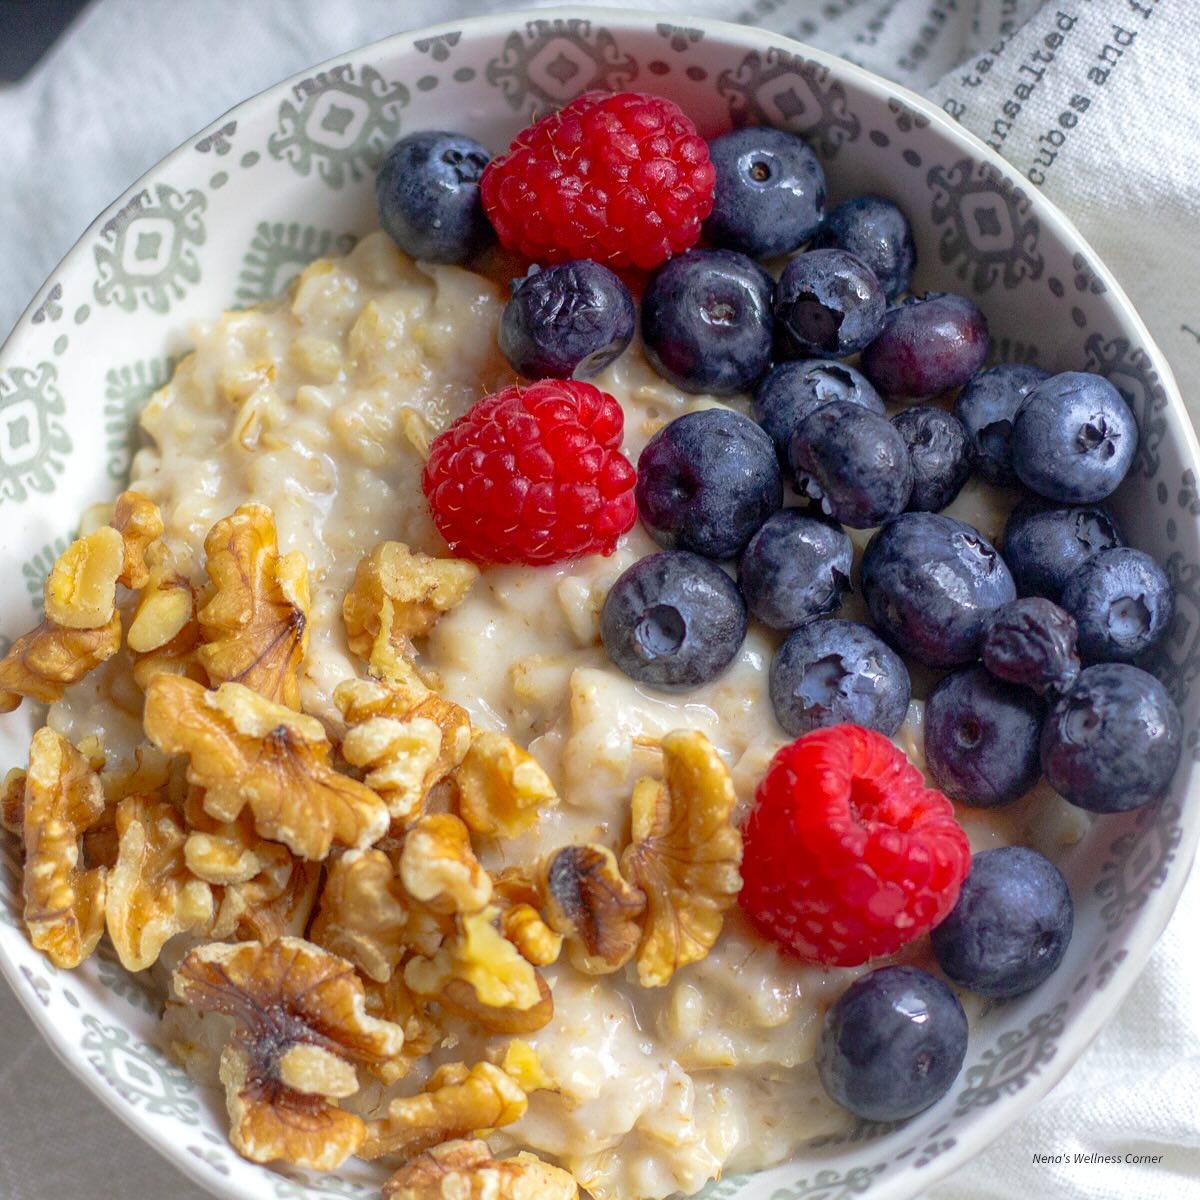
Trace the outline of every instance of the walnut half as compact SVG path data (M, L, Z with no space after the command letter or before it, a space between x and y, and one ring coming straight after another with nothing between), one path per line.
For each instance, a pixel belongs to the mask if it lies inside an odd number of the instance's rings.
M115 611L107 624L91 629L74 629L62 626L47 618L31 631L17 639L0 662L0 713L14 711L25 697L47 705L61 699L66 687L79 682L93 669L116 654L121 645L121 617Z
M551 857L546 868L547 920L551 927L569 939L569 954L574 967L588 974L606 974L618 970L632 958L642 937L642 924L647 902L645 892L624 880L612 851L600 845L577 845L563 848Z
M549 1165L532 1155L521 1153L511 1158L496 1160L485 1142L478 1140L456 1140L434 1147L415 1156L383 1185L383 1200L577 1200L578 1187L573 1177L563 1170Z

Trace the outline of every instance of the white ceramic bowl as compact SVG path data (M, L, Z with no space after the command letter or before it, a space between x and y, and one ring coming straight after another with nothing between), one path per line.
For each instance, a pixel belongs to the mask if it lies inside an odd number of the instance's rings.
M737 123L774 123L803 133L826 163L835 198L872 188L894 196L915 220L922 287L966 292L988 313L998 357L1107 374L1131 403L1141 426L1142 448L1115 505L1138 544L1166 562L1178 591L1178 614L1159 671L1183 709L1188 741L1171 793L1161 805L1101 820L1061 862L1078 906L1074 940L1058 973L1032 994L989 1010L972 1033L967 1062L953 1090L931 1110L898 1127L861 1124L850 1135L811 1145L796 1160L753 1177L727 1177L704 1194L729 1200L913 1196L979 1150L1046 1093L1108 1019L1142 967L1178 898L1200 833L1200 811L1184 802L1196 788L1200 708L1200 540L1197 444L1169 370L1125 296L1071 224L975 138L919 97L843 61L760 30L697 19L671 26L645 14L587 9L494 16L396 36L308 71L244 103L162 161L100 216L47 282L0 353L0 536L8 569L0 579L0 628L13 637L33 623L44 575L86 505L113 495L128 469L136 412L187 345L189 322L272 295L309 258L342 248L373 226L373 167L401 133L431 127L460 127L499 151L530 116L590 88L650 90L676 99L708 136ZM205 1187L230 1200L376 1196L381 1172L357 1161L331 1177L268 1170L241 1160L229 1147L221 1098L198 1088L156 1048L158 997L102 954L73 974L56 971L29 946L15 913L14 864L0 858L0 966L56 1052L145 1140ZM22 762L36 716L27 707L0 722L3 767Z

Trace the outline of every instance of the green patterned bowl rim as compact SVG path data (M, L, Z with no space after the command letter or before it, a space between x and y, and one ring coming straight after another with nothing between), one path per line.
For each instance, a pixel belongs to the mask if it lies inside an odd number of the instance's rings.
M231 120L241 120L284 97L309 77L344 63L420 45L502 36L515 28L540 22L585 23L631 35L693 35L720 42L724 49L749 53L766 46L825 70L875 100L894 103L978 164L985 164L1011 191L1024 183L1009 163L925 98L845 60L789 38L744 25L691 16L612 9L563 7L499 13L401 32L297 73L238 104L158 162L97 217L39 291L0 349L0 366L17 356L52 291L52 281L84 260L103 229L140 191L180 163L199 140L220 138ZM1200 820L1184 817L1163 879L1145 895L1133 935L1117 954L1099 967L1105 986L1095 989L1059 1036L1054 1057L1021 1083L1020 1092L958 1124L958 1138L925 1150L931 1160L919 1174L891 1172L875 1181L873 1177L883 1166L840 1174L820 1170L797 1191L774 1190L771 1197L814 1196L837 1198L867 1190L891 1200L912 1197L980 1151L1053 1087L1115 1012L1143 968L1184 887L1200 835ZM156 1131L150 1118L99 1079L67 1032L49 1019L29 979L1 952L0 968L55 1053L120 1118L188 1176L217 1195L248 1200L252 1191L224 1179L194 1150L189 1154ZM1164 393L1175 448L1193 479L1200 474L1200 449L1171 370L1123 290L1073 224L1054 204L1037 192L1025 193L1031 213L1065 246L1077 251L1090 273L1148 357L1149 369ZM711 1198L741 1195L752 1177L731 1177L704 1190ZM1053 1020L1061 1005L1031 1022ZM302 1186L293 1194L316 1197L318 1192ZM361 1194L354 1184L344 1194Z

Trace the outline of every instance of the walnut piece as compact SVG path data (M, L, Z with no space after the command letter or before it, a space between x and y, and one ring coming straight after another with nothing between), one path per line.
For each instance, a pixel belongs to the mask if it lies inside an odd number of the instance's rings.
M419 1059L431 1053L443 1039L445 1033L431 1011L431 1002L415 996L407 986L400 971L394 971L386 984L367 978L364 982L367 1011L372 1015L401 1026L405 1039L401 1058L390 1063L388 1074L376 1071L388 1083L401 1076Z
M184 859L185 827L176 807L151 795L133 795L119 801L115 817L119 848L116 864L108 874L105 913L108 933L124 968L136 972L153 966L166 942L177 933L202 930L213 920L213 897L210 885L192 876Z
M269 699L293 709L300 709L300 669L308 646L310 597L307 566L302 552L279 556L274 517L269 507L247 503L213 526L205 541L208 572L216 591L197 615L205 643L196 654L213 683L237 682Z
M61 699L66 687L80 681L93 669L117 653L121 642L121 622L119 613L114 612L108 624L92 629L74 629L63 627L48 619L44 620L34 629L16 640L0 662L0 713L14 711L25 697L47 705Z
M43 586L46 619L64 628L80 630L96 629L111 623L115 610L116 584L123 567L124 543L120 533L108 526L103 526L71 543L55 563Z
M329 762L331 749L321 722L274 703L238 683L225 683L214 692L180 676L161 675L153 680L147 692L144 719L146 734L164 752L190 755L188 781L205 790L204 809L219 821L233 822L248 804L260 836L285 843L297 856L314 861L327 857L332 844L362 848L379 839L389 827L387 806L371 789L334 769Z
M501 931L531 964L540 966L552 964L561 954L563 937L548 926L539 911L544 903L541 887L522 867L508 867L493 875L493 898L501 913L500 922Z
M366 1133L362 1119L337 1107L335 1101L358 1091L357 1066L375 1068L397 1057L403 1049L403 1030L367 1014L363 987L350 964L298 938L286 937L266 946L256 942L207 945L191 950L173 976L176 998L201 1013L220 1013L234 1019L234 1035L222 1054L220 1071L231 1122L231 1142L242 1155L255 1162L283 1161L320 1170L333 1170L359 1149Z
M158 507L142 494L127 489L117 499L110 524L121 536L123 543L123 562L119 580L126 588L139 589L145 586L150 574L146 556L148 549L164 532L164 524Z
M158 650L170 643L190 625L197 641L199 636L199 625L194 620L195 606L193 586L188 578L179 570L173 557L165 545L160 543L148 551L143 561L146 571L137 607L127 632L127 642L131 650L140 654Z
M364 783L384 799L393 820L408 821L419 815L427 792L425 780L440 757L442 734L437 724L425 717L416 717L403 721L381 716L373 717L348 729L340 750L348 762L365 770Z
M385 1119L370 1122L361 1152L362 1158L373 1159L392 1155L408 1157L442 1143L484 1129L499 1128L519 1120L529 1106L525 1094L511 1077L492 1063L480 1062L469 1069L463 1064L451 1064L441 1067L430 1076L421 1094L391 1100Z
M569 955L574 966L585 973L596 975L614 972L624 966L634 955L642 938L642 922L647 902L645 892L624 880L612 851L600 845L576 845L563 848L552 856L546 867L547 920L551 927L570 940Z
M358 563L353 584L343 601L343 617L350 649L368 663L374 675L388 679L411 650L410 638L428 633L440 616L462 602L480 573L474 564L458 559L438 559L413 551L400 542L385 542L378 545Z
M322 868L320 863L295 859L284 845L261 840L254 851L261 867L259 872L244 883L228 885L223 889L211 931L213 938L253 941L269 944L281 938L302 936L308 925L319 892Z
M25 788L22 824L24 856L24 918L33 946L46 953L55 967L75 968L93 952L103 932L107 872L101 867L83 869L80 864L80 839L83 833L102 819L106 808L100 778L86 757L55 731L43 726L32 738Z
M475 833L512 837L536 827L541 808L557 805L558 797L548 776L532 756L506 736L488 731L475 732L465 758L451 776L456 788L459 812L467 826Z
M440 913L474 913L483 909L491 900L492 886L491 878L478 862L471 845L469 832L459 819L450 814L430 814L419 818L407 833L400 856L399 873L405 889L412 897Z
M260 854L265 844L254 829L253 814L245 809L234 822L225 822L214 819L204 809L204 789L192 786L184 801L184 816L189 830L183 851L188 868L196 877L214 885L225 886L246 883L263 871L271 857L270 851Z
M19 838L23 831L23 818L26 772L23 768L13 767L6 773L0 793L0 827Z
M309 934L314 943L350 961L372 980L383 984L390 980L406 949L405 934L408 912L404 899L404 890L387 855L378 850L350 850L329 864L317 914Z
M578 1200L578 1186L571 1175L525 1152L503 1160L494 1159L487 1143L479 1140L455 1140L426 1150L413 1158L383 1185L382 1200Z
M697 730L676 730L662 738L664 781L642 779L635 787L632 802L632 842L621 857L624 873L647 894L648 907L645 931L637 953L638 977L643 987L663 987L677 969L706 957L721 932L724 912L733 904L740 889L741 836L732 823L735 794L728 770L710 741Z

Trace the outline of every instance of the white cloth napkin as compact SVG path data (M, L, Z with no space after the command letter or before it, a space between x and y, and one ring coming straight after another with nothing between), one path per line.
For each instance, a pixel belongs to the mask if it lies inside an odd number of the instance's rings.
M1200 64L1200 0L683 0L639 0L638 8L743 20L799 37L925 92L1012 161L1072 217L1128 291L1169 359L1195 415L1200 418ZM9 330L27 301L96 212L176 144L241 99L309 64L404 28L512 6L502 0L97 0L26 81L0 90L0 334ZM1048 1097L985 1152L929 1193L930 1200L1014 1200L1037 1194L1076 1200L1200 1199L1200 962L1193 945L1200 921L1200 877L1195 877L1150 964L1116 1018ZM0 1199L81 1200L115 1190L129 1200L202 1200L203 1194L149 1150L56 1062L6 989L0 988ZM1034 1154L1163 1154L1161 1165L1035 1165Z

